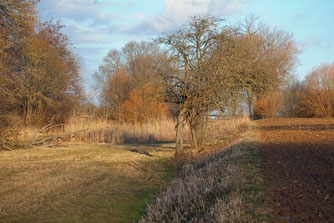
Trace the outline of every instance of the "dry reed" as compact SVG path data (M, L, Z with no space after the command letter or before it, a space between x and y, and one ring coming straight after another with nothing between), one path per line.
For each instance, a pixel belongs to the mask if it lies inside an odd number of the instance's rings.
M208 137L220 137L226 135L235 135L241 132L250 127L251 122L248 116L244 115L236 118L232 118L218 119L210 120L208 124Z
M105 143L117 144L122 143L147 143L164 142L175 141L175 123L171 120L167 119L165 120L161 120L153 121L141 124L134 124L124 123L124 124L112 122L104 122L102 121L90 123L89 130L79 133L75 140L80 141L86 142ZM72 131L76 129L76 123L71 123L65 126L65 131Z
M156 120L140 124L120 123L112 121L94 120L72 119L63 126L56 128L46 134L55 135L65 132L74 132L82 129L89 128L85 131L80 132L71 140L75 141L97 143L107 143L111 144L130 143L145 143L168 142L175 141L175 122L171 119ZM32 138L37 129L35 128L26 128L20 131L20 140L28 141Z
M175 121L171 119L154 120L141 124L119 123L114 121L96 120L86 120L79 118L71 120L62 127L55 129L48 133L54 135L66 132L74 132L83 129L88 128L88 130L79 133L71 140L75 141L97 143L119 144L124 143L146 143L169 142L175 141ZM212 120L208 121L208 131L207 135L212 138L231 135L235 134L245 128L248 128L250 124L250 120L247 116L243 116L236 119ZM35 128L26 128L20 131L20 140L28 141L32 138L37 129ZM189 126L185 126L184 130L184 134L186 142L189 142L190 136Z

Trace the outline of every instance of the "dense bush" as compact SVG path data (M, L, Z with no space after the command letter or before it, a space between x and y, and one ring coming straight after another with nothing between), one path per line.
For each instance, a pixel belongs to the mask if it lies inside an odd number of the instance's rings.
M269 95L265 97L262 97L256 101L254 108L255 113L258 119L259 118L272 118L277 116L281 114L283 106L283 95L279 92L275 92L277 93L272 93Z

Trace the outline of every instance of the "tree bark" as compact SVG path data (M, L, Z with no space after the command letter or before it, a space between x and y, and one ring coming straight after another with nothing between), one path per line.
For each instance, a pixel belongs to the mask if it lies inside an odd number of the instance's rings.
M192 116L190 120L190 128L192 140L192 143L195 150L197 150L201 149L202 146L205 141L207 124L207 116L205 115L195 115L197 116Z
M184 105L182 104L180 107L180 111L177 118L177 123L175 128L176 130L176 157L183 149L183 124L185 116L186 109Z
M232 99L231 104L231 111L233 118L236 118L237 114L237 110L238 106L237 105L237 101L234 99Z
M193 145L195 150L198 150L199 146L199 142L197 136L197 132L196 130L197 126L192 125L190 126L192 141Z
M254 108L253 103L253 99L251 98L249 98L247 99L248 103L249 115L251 120L254 120L255 119Z

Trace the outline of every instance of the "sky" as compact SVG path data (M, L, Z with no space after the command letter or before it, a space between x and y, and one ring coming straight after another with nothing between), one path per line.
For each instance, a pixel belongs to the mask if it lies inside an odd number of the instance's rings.
M334 63L334 0L41 0L38 6L39 14L42 21L59 20L66 27L62 30L69 37L76 55L80 58L81 68L85 89L89 92L92 88L93 80L92 76L108 52L113 49L119 49L130 41L151 40L159 35L176 29L186 22L191 15L210 15L224 17L226 24L235 24L243 20L251 13L259 17L262 22L273 28L280 29L293 34L295 41L301 52L295 71L297 79L301 80L313 69L323 64Z

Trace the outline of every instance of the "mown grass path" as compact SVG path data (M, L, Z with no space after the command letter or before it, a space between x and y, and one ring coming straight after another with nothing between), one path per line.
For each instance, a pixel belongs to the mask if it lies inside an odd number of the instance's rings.
M175 175L178 165L170 160L174 153L171 145L139 145L117 146L89 144L70 144L65 147L55 148L36 148L6 152L0 152L0 222L103 222L123 223L138 220L147 204L171 176Z

